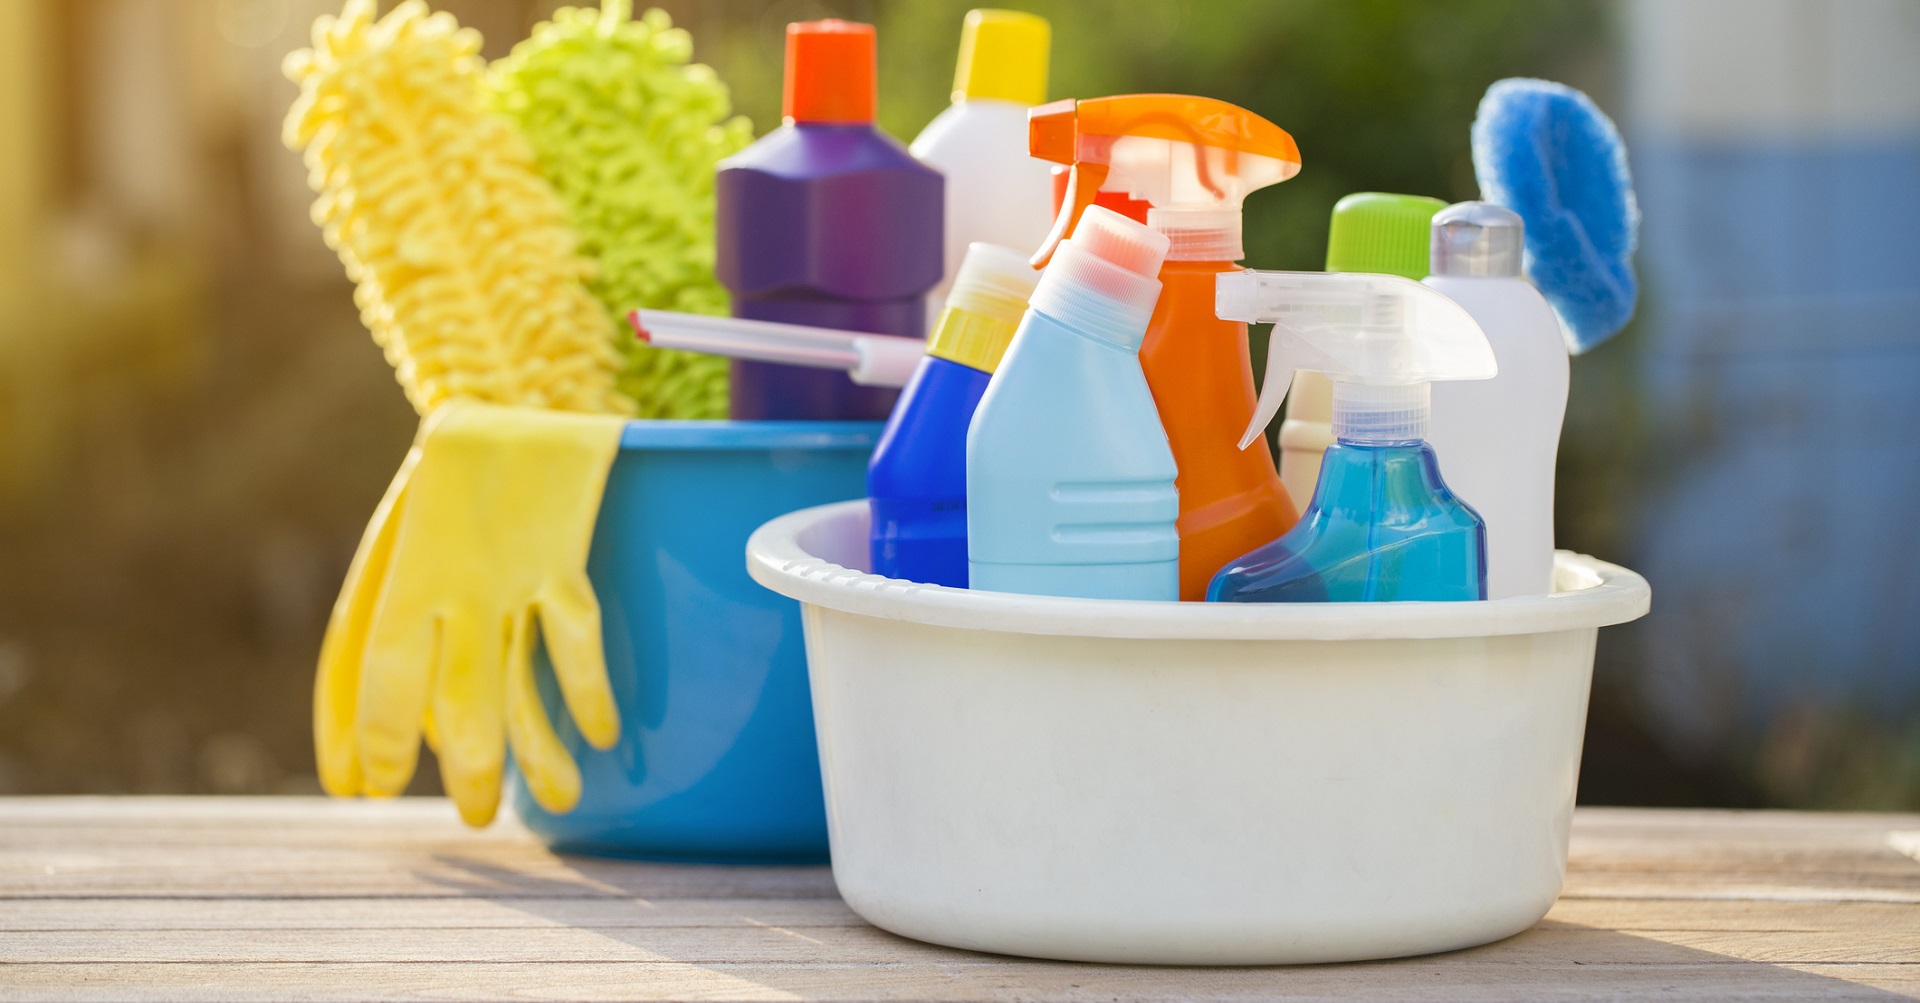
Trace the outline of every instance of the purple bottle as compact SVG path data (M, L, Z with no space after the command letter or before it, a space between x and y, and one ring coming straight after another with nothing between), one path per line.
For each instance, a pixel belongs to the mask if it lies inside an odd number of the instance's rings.
M721 163L716 177L717 277L731 291L734 316L920 338L925 336L925 294L943 277L943 177L873 125L876 90L875 31L871 25L827 19L787 25L783 126ZM899 391L855 385L844 373L737 360L732 362L731 417L740 420L879 420L887 418Z

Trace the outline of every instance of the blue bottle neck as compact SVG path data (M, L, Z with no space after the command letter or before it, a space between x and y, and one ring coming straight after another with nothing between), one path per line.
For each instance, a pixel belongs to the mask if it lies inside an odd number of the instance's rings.
M1362 523L1413 526L1423 521L1436 505L1458 503L1441 478L1435 451L1424 441L1417 440L1383 443L1360 443L1340 439L1326 449L1310 510Z

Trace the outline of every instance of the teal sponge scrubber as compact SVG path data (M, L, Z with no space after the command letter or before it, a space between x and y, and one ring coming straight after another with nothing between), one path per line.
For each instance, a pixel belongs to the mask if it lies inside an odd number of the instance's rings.
M714 277L714 165L753 140L749 121L730 114L730 93L709 67L691 62L692 38L657 9L634 21L630 0L604 0L601 9L563 7L488 71L495 106L515 122L533 149L539 168L566 203L583 253L597 268L588 285L624 333L626 313L642 308L725 315L728 296ZM725 359L653 348L629 336L619 341L625 359L618 384L649 418L725 418L727 411L727 364Z

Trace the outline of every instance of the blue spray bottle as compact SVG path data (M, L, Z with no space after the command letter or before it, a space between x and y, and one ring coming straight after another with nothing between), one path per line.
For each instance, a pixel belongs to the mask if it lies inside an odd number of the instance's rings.
M923 356L898 400L869 465L868 490L871 513L871 571L892 578L963 588L968 584L966 492L966 441L971 419L1020 322L1040 275L1029 263L1026 254L990 243L970 243Z
M1058 596L1176 601L1178 597L1178 502L1175 460L1139 360L1139 350L1161 289L1158 275L1170 238L1107 209L1088 208L1071 237L1060 244L1031 297L1031 305L974 415L965 446L970 588Z
M1292 531L1223 567L1210 582L1208 600L1242 602L1478 600L1486 597L1485 530L1480 516L1447 488L1427 436L1431 381L1489 379L1496 375L1496 358L1482 329L1463 308L1433 289L1401 277L1377 274L1243 271L1218 277L1215 308L1222 319L1274 323L1262 396L1240 446L1255 442L1279 408L1296 371L1320 372L1331 378L1334 444L1325 451L1313 499Z

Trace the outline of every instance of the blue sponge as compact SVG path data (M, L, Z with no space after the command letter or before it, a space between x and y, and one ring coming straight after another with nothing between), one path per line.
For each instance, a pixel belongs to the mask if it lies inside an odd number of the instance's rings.
M1471 133L1473 160L1483 199L1510 208L1525 220L1525 272L1559 314L1574 353L1584 352L1617 333L1632 317L1638 295L1631 259L1637 240L1639 214L1623 142L1613 122L1582 92L1552 81L1515 78L1494 82L1480 102Z

